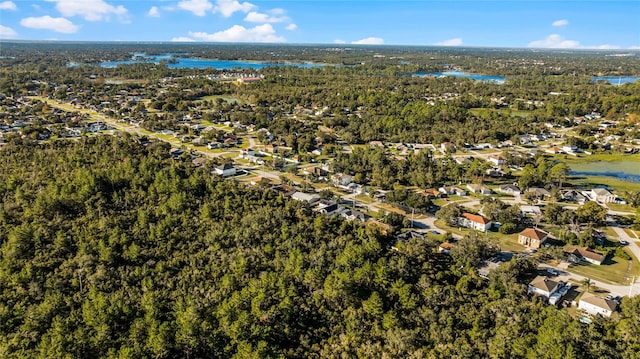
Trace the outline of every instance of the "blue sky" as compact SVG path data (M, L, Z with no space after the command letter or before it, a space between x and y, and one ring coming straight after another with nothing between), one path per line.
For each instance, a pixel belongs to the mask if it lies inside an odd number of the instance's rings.
M430 1L426 0L400 1L376 1L354 0L332 1L304 0L272 1L202 0L131 0L127 1L105 0L0 0L0 38L29 40L126 41L172 41L320 43L465 46L562 48L639 49L640 43L640 1L563 1L541 0L530 1L508 0L499 1L469 0Z

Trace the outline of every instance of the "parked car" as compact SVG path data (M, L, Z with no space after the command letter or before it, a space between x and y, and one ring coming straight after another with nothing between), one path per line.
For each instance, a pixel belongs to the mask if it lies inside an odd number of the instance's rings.
M547 268L546 271L549 275L554 276L558 276L559 274L560 273L556 270L551 268Z
M624 240L621 240L619 241L620 245L629 245L629 242Z

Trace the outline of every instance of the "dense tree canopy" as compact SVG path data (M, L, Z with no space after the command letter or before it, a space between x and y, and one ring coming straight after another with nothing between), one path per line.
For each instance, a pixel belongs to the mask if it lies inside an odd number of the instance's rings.
M39 144L15 141L0 150L0 351L5 358L33 358L248 357L478 357L511 358L539 357L632 358L637 354L639 300L625 301L620 323L604 320L585 328L564 312L527 297L525 287L517 281L531 267L518 259L495 272L487 283L472 270L458 270L494 253L493 245L469 238L461 242L452 259L435 251L436 242L413 239L388 251L389 239L370 227L307 212L298 202L285 200L275 194L212 177L208 169L192 167L191 162L166 158L167 147L157 142L145 147L123 135Z

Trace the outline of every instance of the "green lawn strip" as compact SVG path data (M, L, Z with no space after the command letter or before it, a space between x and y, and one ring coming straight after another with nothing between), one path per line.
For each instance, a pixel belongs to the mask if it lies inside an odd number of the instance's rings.
M640 191L640 183L636 182L630 182L615 178L611 177L601 176L581 176L579 177L570 177L569 182L575 186L590 187L606 186L611 188L618 193L622 193L628 191Z
M367 204L374 203L375 201L374 199L367 195L363 194L359 194L355 196L355 198L356 200Z
M629 263L630 261L619 257L608 258L603 265L598 265L582 262L579 264L574 264L569 266L568 271L580 275L584 276L593 280L614 284L620 284L624 285L628 284L628 279L626 275L630 277L640 275L640 265L636 259L631 259L631 270L629 270Z
M621 204L609 203L605 205L610 209L614 211L624 212L635 213L635 209L629 205L627 204Z

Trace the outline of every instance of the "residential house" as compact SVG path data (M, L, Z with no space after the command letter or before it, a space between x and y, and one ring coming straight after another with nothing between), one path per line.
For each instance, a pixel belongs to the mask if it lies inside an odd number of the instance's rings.
M557 147L552 147L545 150L546 153L555 154L561 154L563 150Z
M570 246L566 248L565 247L564 252L569 254L569 260L574 262L577 260L583 260L592 264L601 265L606 257L603 255L593 251L588 247L572 247Z
M520 188L518 187L514 184L502 184L504 185L500 185L498 191L515 196L516 196L522 193L521 192Z
M298 201L310 203L311 204L316 202L320 200L319 196L315 194L309 194L302 192L297 191L291 195L291 198Z
M443 142L440 147L442 152L445 153L452 153L456 151L456 145L450 142Z
M325 179L328 175L328 171L325 170L319 167L306 167L308 168L304 168L302 172L304 175L313 176L319 179Z
M360 211L351 209L345 209L341 214L342 217L349 221L358 221L363 223L366 222L367 218L366 214Z
M180 156L185 152L181 149L177 148L171 148L169 151L169 155L175 158Z
M467 191L458 187L454 186L444 186L437 189L442 193L448 195L452 195L465 196L467 195Z
M565 145L561 148L563 152L568 153L574 153L578 150L577 146L573 145Z
M592 198L596 201L602 203L611 203L616 202L616 196L606 189L604 188L595 188L591 190L591 198Z
M233 165L227 164L222 164L224 165L220 165L216 166L214 170L215 170L216 174L220 175L224 177L233 176L236 174L236 169Z
M201 167L206 161L206 159L201 157L197 157L192 160L192 164L196 167Z
M551 195L549 191L543 188L532 187L528 189L527 192L531 192L534 193L535 196L540 199L543 200L550 197Z
M524 215L538 216L542 215L542 211L541 211L540 207L536 206L522 205L519 206L521 214Z
M438 248L438 252L440 253L449 254L449 253L455 246L454 244L447 242L443 242L445 243L440 244Z
M527 247L535 249L539 248L548 238L549 234L543 231L536 228L527 228L519 233L518 240L519 243Z
M480 184L467 184L467 189L472 193L487 195L491 194L492 190L485 186Z
M498 166L502 166L505 162L505 159L499 155L492 155L488 156L488 161L494 165L500 167Z
M544 276L537 276L529 283L528 288L528 293L531 294L540 295L549 298L553 294L560 289L560 283L550 279Z
M337 202L328 200L321 200L317 202L317 206L314 210L320 213L330 216L337 214L343 210L344 208L340 206Z
M480 231L485 232L492 227L492 222L488 219L482 216L469 213L463 213L462 217L458 218L458 224L463 227L474 229Z
M578 304L578 308L592 315L601 315L605 317L610 317L613 312L617 309L618 303L612 300L604 298L599 297L595 295L588 293L584 293L580 299Z
M574 190L564 190L566 191L562 191L560 195L563 200L572 202L576 202L581 205L583 205L587 200L588 202L588 198L583 195L578 191Z
M421 233L416 231L410 230L408 231L400 234L395 237L396 241L405 242L411 239L424 239L424 234Z
M443 195L442 194L440 191L433 188L429 189L427 189L422 192L424 196L425 196L428 198L439 198Z
M277 185L272 187L271 186L270 190L285 197L291 197L294 193L298 192L292 187L287 185Z
M254 186L258 185L263 186L268 186L272 184L273 184L273 180L270 179L265 177L256 177L250 181L250 184Z
M353 176L342 173L340 173L332 176L332 180L334 185L340 187L345 187L349 185L352 181L353 180Z

